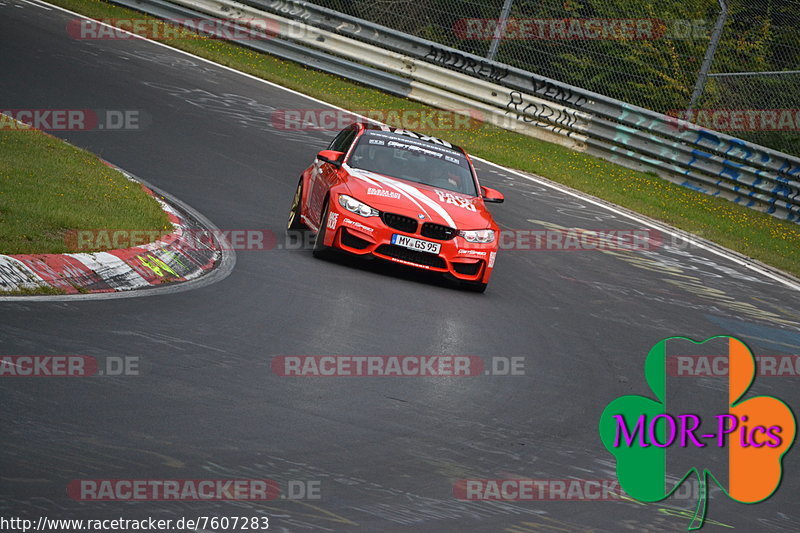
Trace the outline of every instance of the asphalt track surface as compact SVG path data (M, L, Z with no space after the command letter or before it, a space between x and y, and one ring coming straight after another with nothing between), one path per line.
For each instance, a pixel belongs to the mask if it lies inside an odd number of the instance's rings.
M759 355L800 354L800 292L704 249L667 245L646 252L512 251L501 253L487 294L463 293L437 281L380 265L315 260L307 250L238 251L235 269L225 279L193 291L116 300L0 303L0 355L84 355L140 358L140 376L45 379L4 378L0 385L0 516L67 518L155 517L165 519L206 515L270 516L271 531L482 532L683 531L695 501L676 498L652 504L623 501L464 502L453 498L453 482L466 478L613 479L615 463L598 438L597 423L605 404L622 394L652 395L643 376L644 355L660 339L678 335L700 340L716 335L738 335ZM329 132L285 132L271 128L269 114L276 109L321 107L306 98L145 41L79 41L68 38L66 24L74 15L32 3L2 0L0 12L0 92L4 109L139 109L151 119L143 131L62 132L56 134L140 176L191 205L222 229L266 229L281 234L298 174L333 135ZM270 372L274 355L334 355L468 355L524 358L524 375L459 378L288 378ZM206 478L320 482L322 498L265 502L84 502L67 497L66 486L75 479L200 479ZM546 224L593 229L638 229L640 222L483 163L477 165L482 182L506 193L507 203L491 208L502 228L543 229ZM784 481L775 496L755 506L733 502L716 490L709 507L708 531L800 531L800 461L795 449L784 458ZM752 389L800 406L799 377L759 378ZM683 387L685 401L701 403L715 387L707 378Z

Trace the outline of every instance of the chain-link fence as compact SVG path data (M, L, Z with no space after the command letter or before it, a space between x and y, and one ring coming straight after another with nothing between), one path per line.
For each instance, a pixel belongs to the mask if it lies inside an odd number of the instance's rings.
M314 3L408 33L660 112L683 115L699 124L800 156L800 0L698 0L690 3L683 0L642 1L638 0L315 0ZM709 63L707 81L699 73L713 41L717 48ZM695 114L687 114L699 77L700 82ZM721 24L718 39L714 39L716 25Z

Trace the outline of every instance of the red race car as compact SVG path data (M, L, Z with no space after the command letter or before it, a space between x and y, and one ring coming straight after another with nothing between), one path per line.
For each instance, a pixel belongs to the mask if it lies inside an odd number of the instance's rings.
M405 130L367 124L353 124L340 132L326 150L319 152L314 163L303 172L294 197L288 224L289 230L311 229L315 234L314 255L320 257L333 248L353 254L371 256L413 267L442 273L460 282L462 287L479 292L484 291L492 273L498 248L499 228L485 207L484 202L502 203L503 195L496 190L480 186L471 161L462 149L440 139Z

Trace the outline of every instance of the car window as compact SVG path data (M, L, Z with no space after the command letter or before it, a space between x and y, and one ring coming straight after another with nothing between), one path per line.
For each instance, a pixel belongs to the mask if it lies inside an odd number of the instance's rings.
M349 127L339 133L330 144L328 149L339 152L347 152L357 132L356 128Z
M477 196L474 179L469 164L463 154L446 148L419 143L413 143L404 138L387 136L380 133L369 132L361 137L347 164L352 167L460 193Z

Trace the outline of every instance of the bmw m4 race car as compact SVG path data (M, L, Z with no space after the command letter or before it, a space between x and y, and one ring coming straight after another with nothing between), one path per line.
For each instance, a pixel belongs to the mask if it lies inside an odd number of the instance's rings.
M401 129L359 123L347 127L334 138L327 150L320 151L314 163L303 172L295 193L288 223L288 230L311 229L315 234L314 255L320 257L333 248L361 256L371 256L425 270L443 273L469 290L484 292L492 273L498 248L499 228L485 207L484 202L503 202L503 195L497 191L480 185L470 159L462 149L440 139Z

